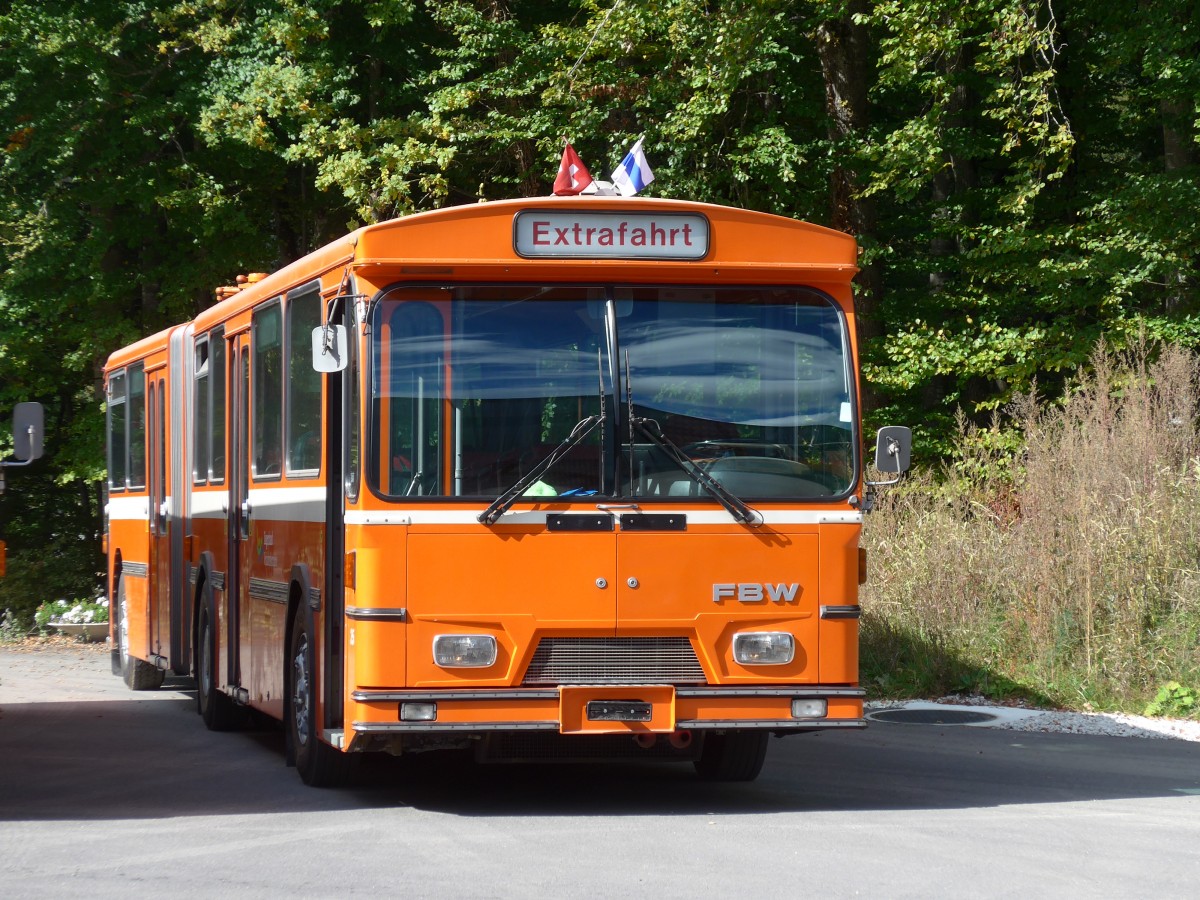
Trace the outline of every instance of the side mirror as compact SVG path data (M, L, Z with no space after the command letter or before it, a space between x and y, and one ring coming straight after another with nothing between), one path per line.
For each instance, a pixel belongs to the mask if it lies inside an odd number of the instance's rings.
M910 465L912 437L910 428L903 426L886 426L878 430L875 465L881 473L899 475L907 471Z
M326 373L339 372L345 369L348 363L347 328L342 325L326 325L315 328L312 333L313 368L319 372Z
M44 413L42 404L35 402L21 402L14 407L13 428L14 455L17 460L28 463L38 459L43 455Z

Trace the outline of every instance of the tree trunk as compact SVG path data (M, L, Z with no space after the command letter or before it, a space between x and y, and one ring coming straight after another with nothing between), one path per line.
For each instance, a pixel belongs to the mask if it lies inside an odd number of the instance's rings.
M868 12L866 0L850 0L841 16L822 22L816 30L816 41L826 92L826 109L830 122L830 137L835 145L845 145L865 135L869 120L868 88L870 77L869 37L866 27L854 21L854 15ZM831 224L833 228L853 234L861 240L874 238L877 227L877 215L874 202L861 196L856 172L849 166L837 165L831 176ZM881 338L882 328L878 313L882 290L882 273L877 263L864 266L857 277L856 310L859 356L865 356L869 347ZM878 405L874 391L865 382L862 386L864 411L868 412Z
M1164 159L1164 170L1169 174L1180 172L1194 165L1193 143L1191 134L1192 104L1175 98L1164 98L1159 102L1162 120ZM1187 271L1180 267L1174 267L1166 272L1164 307L1167 314L1179 313L1189 294L1189 279Z

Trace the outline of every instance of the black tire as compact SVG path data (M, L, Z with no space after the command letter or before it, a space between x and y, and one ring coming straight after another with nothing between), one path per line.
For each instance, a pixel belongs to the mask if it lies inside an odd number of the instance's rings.
M117 598L117 646L119 669L124 681L128 688L135 691L156 690L162 685L166 673L153 665L132 656L129 649L125 579L121 576L118 581Z
M226 694L219 689L217 632L211 590L205 587L197 625L196 669L197 703L198 711L208 729L215 731L226 731L241 727L245 721L244 711Z
M285 716L289 744L296 767L304 784L315 787L336 787L346 784L353 775L355 757L324 743L320 738L315 704L316 688L314 677L313 650L303 607L297 607L293 623L286 661L285 681L287 685Z
M697 773L705 780L727 782L751 782L759 775L765 760L770 733L763 730L752 730L707 735L700 757L694 763Z

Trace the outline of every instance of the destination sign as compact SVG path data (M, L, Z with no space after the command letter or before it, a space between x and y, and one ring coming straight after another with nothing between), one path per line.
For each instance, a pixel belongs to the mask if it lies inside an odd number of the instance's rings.
M526 210L517 214L514 221L514 251L522 257L624 259L702 260L708 253L710 236L708 220L702 215L677 213L660 213Z

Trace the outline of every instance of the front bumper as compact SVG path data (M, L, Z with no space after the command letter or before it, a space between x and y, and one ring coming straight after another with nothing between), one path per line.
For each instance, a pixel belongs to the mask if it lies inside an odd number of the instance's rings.
M356 736L478 734L515 731L546 731L564 734L669 734L674 732L763 729L779 733L864 727L862 688L851 686L794 685L756 686L714 686L622 685L572 685L553 688L533 688L411 691L358 689L350 693L348 746L353 750L362 743ZM590 720L587 704L600 701L641 701L651 710L645 721ZM817 718L797 718L792 716L792 700L825 700L827 715ZM436 718L429 721L401 721L401 707L405 704L436 704Z

